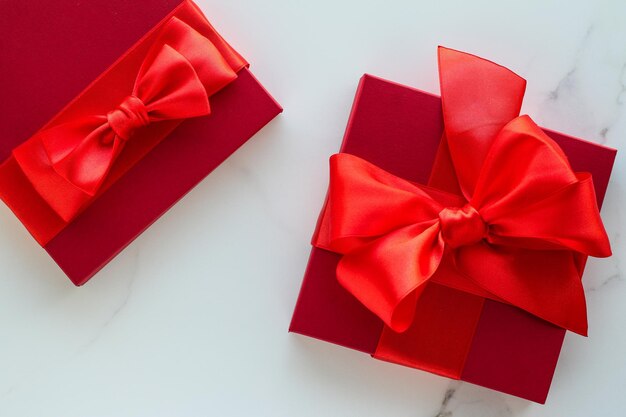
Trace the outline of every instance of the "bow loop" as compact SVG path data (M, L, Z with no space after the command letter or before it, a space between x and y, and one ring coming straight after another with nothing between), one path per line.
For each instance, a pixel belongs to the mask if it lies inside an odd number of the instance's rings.
M530 249L569 249L593 256L611 256L610 245L597 207L593 183L589 174L573 172L566 156L557 144L551 139L527 116L520 116L508 123L497 135L485 159L471 202L480 211L481 215L490 226L489 241L500 245L521 246Z
M134 89L134 94L141 99L144 103L151 122L166 120L196 117L210 114L210 108L207 93L192 64L179 52L165 43L156 55L153 61L145 61L139 71Z
M462 205L464 201L456 196L413 184L403 179L399 178L356 156L344 153L340 153L330 157L330 173L331 179L328 198L328 209L322 219L322 224L326 224L317 236L316 245L338 252L343 253L365 244L379 237L405 226L433 222L439 212L446 206Z

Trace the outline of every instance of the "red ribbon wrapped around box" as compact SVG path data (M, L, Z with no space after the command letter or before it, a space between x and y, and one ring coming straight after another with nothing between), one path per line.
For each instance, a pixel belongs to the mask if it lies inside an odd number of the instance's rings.
M313 239L313 246L337 254L335 278L342 288L379 319L383 326L371 354L377 358L423 369L461 380L486 299L518 309L556 328L587 334L586 308L581 276L586 256L610 257L610 246L600 216L591 173L574 172L564 150L527 116L519 116L526 81L505 68L475 56L439 47L439 58L443 134L427 186L394 174L348 151L330 157L330 190ZM306 330L300 331L301 322L306 321L301 303L306 287L306 281L292 323L292 330L319 337ZM511 392L541 402L545 397ZM379 139L387 146L394 146L393 137ZM443 333L446 342L435 341Z
M190 180L199 180L198 173L169 173L170 178L164 181L160 173L144 166L151 156L181 153L191 166L200 164L205 174L281 110L249 74L247 62L220 36L191 1L179 1L158 23L67 105L33 135L13 140L15 145L0 167L0 196L42 246L52 248L80 226L81 218L93 215L95 206L105 203L107 194L139 171L163 188L151 190L137 181L131 187L133 193L141 197L144 205L151 206L151 193L168 194L168 204L172 204L192 187ZM91 240L115 238L107 253L97 249L80 272L72 272L72 265L61 265L76 284L82 284L105 262L160 215L168 207L159 207L153 213L136 221L131 231L127 226L117 227L118 235L109 237L92 233ZM194 144L175 138L179 126L192 119L201 119L213 125L213 132L192 129L187 135L197 136ZM63 11L75 15L77 23L82 13L94 12L106 19L106 12L120 5L96 3L82 8L69 6ZM246 132L221 120L226 109L233 113L238 112ZM195 150L200 155L203 148L215 152L215 159L198 160L188 154ZM116 214L133 218L132 212L144 208L129 205ZM228 99L229 95L239 95L244 104ZM173 151L160 145L172 141ZM63 254L79 257L66 247ZM113 39L125 36L115 31L111 35ZM257 109L261 118L250 116ZM150 2L145 0L144 7L151 7ZM214 100L218 115L214 118ZM114 235L115 229L103 233ZM108 207L113 211L116 202Z

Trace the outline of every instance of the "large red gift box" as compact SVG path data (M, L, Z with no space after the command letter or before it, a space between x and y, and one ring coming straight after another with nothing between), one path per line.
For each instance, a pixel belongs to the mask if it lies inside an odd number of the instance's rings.
M336 277L336 269L341 255L313 246L289 330L373 355L381 338L399 337L398 342L418 360L413 365L406 357L402 364L417 367L441 375L470 382L541 403L545 402L562 345L565 330L510 305L489 299L476 300L477 296L437 283L429 283L420 299L416 316L426 318L399 335L384 330L384 323L340 285ZM442 137L443 123L441 99L437 96L365 74L360 81L340 152L358 156L399 177L421 184L428 182ZM586 171L592 174L599 207L604 197L616 152L612 149L549 130L543 130L560 145L575 171ZM378 358L394 362L393 356L385 357L379 353ZM433 320L423 314L438 313Z
M140 1L112 0L95 0L87 2L39 0L26 2L8 1L0 5L0 46L3 64L0 68L0 88L3 92L0 108L3 129L0 139L0 161L4 161L0 178L0 195L27 226L43 247L76 285L82 285L135 238L260 129L283 110L251 73L245 60L217 34L194 3L187 0ZM126 171L114 173L94 200L64 227L59 227L48 235L38 235L29 227L30 215L42 205L14 166L12 152L51 120L62 119L80 107L98 102L97 93L114 94L133 78L119 68L138 66L138 58L171 19L177 19L207 35L236 73L236 78L210 97L210 115L192 118L171 124L165 138ZM123 166L125 157L116 164Z

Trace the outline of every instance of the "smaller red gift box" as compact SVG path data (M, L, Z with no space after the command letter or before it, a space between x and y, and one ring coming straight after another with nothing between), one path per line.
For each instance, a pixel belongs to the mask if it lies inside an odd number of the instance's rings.
M152 1L96 0L85 3L51 2L32 4L25 2L7 2L1 6L4 64L0 69L0 83L7 99L0 103L4 132L0 142L0 196L76 286L83 284L229 156L283 110L254 77L245 60L221 37L191 0ZM104 136L99 142L120 142L122 151L115 149L110 169L104 164L104 181L88 183L81 189L59 177L72 174L77 161L60 166L46 144L69 138L71 132L58 135L58 127L89 119L94 113L107 122L118 137ZM128 108L130 93L151 98L155 106L146 101L143 109ZM184 83L188 91L186 105L171 105L179 98L171 86ZM53 167L38 162L42 150L47 152ZM145 127L146 108L156 120ZM94 165L87 155L82 164L89 169ZM97 152L105 148L91 141ZM62 141L55 152L64 152ZM47 140L36 141L50 131ZM132 137L125 137L131 129L135 131ZM163 71L160 79L153 75ZM190 84L196 89L189 94Z
M440 283L429 282L421 296L415 316L422 318L404 333L396 334L386 329L382 320L363 305L338 282L336 270L342 255L313 246L289 330L370 354L382 359L426 370L441 375L466 381L541 403L545 403L566 330L511 305L488 298L480 298L469 292ZM340 152L358 156L399 177L418 184L428 183L440 149L444 129L441 98L431 94L365 74L359 85ZM604 198L616 152L612 149L545 129L545 133L562 147L574 171L586 171L592 173L598 207ZM399 346L411 355L399 358L376 351L382 337L386 343ZM326 208L326 203L317 226L316 237L320 230Z

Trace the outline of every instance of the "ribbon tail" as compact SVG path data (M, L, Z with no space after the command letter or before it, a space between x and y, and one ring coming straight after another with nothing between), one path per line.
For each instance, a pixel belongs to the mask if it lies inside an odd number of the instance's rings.
M444 122L450 153L461 190L468 201L474 190L481 167L495 137L505 124L519 115L526 85L526 81L508 69L485 59L466 53L439 46L438 51L440 82Z

